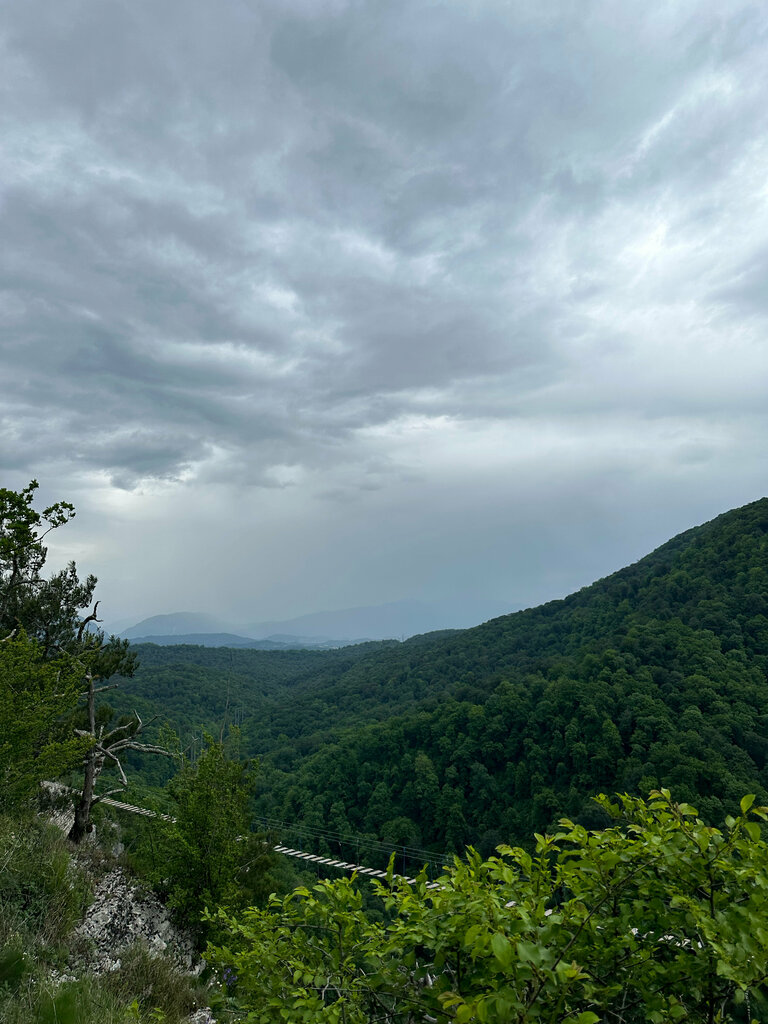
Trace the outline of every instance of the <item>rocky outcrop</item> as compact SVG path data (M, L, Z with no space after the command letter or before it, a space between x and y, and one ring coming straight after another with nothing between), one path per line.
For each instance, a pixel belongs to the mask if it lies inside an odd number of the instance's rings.
M191 940L177 929L171 921L167 910L152 892L144 890L130 881L119 868L113 868L97 883L92 904L88 909L83 921L76 930L78 936L86 941L89 951L86 968L89 972L99 974L119 968L121 952L136 942L142 942L150 951L170 957L178 968L188 973L199 973L203 964L196 955Z
M96 975L120 969L122 956L132 946L139 941L152 953L170 958L178 969L193 975L199 974L205 964L196 954L192 941L172 923L167 910L153 893L130 881L120 868L112 868L97 882L92 903L86 912L84 919L75 931L82 951L70 960L70 970L74 976L87 973ZM189 1024L216 1024L209 1008L200 1008L189 1017Z
M80 924L75 927L68 964L64 971L56 972L52 980L60 982L72 981L86 974L100 975L119 970L126 951L139 942L152 954L168 958L179 971L195 976L203 970L204 963L197 954L192 939L174 924L167 909L152 891L129 877L115 862L123 849L114 827L105 821L97 834L95 828L73 852L73 870L77 866L92 879L93 899ZM71 825L73 814L70 806L50 807L45 816L66 834ZM188 1024L216 1024L209 1008L199 1008L188 1019ZM53 798L64 796L66 788L47 782L46 787Z

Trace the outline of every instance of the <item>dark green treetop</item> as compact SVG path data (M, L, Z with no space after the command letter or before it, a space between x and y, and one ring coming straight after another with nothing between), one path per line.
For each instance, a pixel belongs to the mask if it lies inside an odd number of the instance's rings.
M85 626L82 612L91 606L97 579L90 574L82 582L78 577L74 561L47 579L42 575L48 553L43 541L50 532L68 523L77 514L70 502L57 502L39 512L32 506L39 483L34 480L19 492L0 487L0 636L23 627L29 637L40 642L47 656L71 650L76 643L82 641Z
M42 779L71 765L71 757L85 757L86 767L103 755L92 721L84 731L74 722L75 741L70 730L66 738L54 738L55 727L72 714L82 692L88 693L90 709L94 695L104 688L95 685L116 673L132 675L136 660L126 641L106 636L97 626L97 602L91 606L97 579L91 574L81 581L74 561L48 577L44 575L48 550L43 542L50 532L70 522L76 513L72 503L59 501L39 511L33 506L38 484L34 479L20 491L0 487L0 703L4 712L3 750L28 751L15 765L8 765L6 781L20 791L31 792ZM92 781L85 787L80 815L87 826L94 797Z

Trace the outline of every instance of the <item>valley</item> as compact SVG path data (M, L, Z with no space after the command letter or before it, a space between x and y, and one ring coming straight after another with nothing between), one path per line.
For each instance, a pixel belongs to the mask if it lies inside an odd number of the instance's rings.
M46 579L34 480L23 492L0 490L0 700L4 729L0 744L0 1011L14 1024L98 1024L304 1021L415 1024L428 1020L570 1024L679 1019L749 1021L768 1007L768 934L759 926L768 905L767 851L763 835L768 812L768 498L682 533L637 562L559 601L492 619L477 627L319 650L262 650L183 644L136 644L87 629L96 579L78 580L74 564ZM102 900L104 885L125 894L145 888L141 903L163 908L158 920L179 925L208 964L198 979L172 957L164 935L106 928L121 912ZM63 502L42 512L51 529L67 524L75 509ZM48 819L73 821L66 838Z
M461 852L468 843L488 855L499 842L529 843L533 832L552 828L563 814L594 828L605 820L591 798L600 791L641 793L660 786L670 787L678 799L695 803L707 820L720 821L748 790L768 800L768 500L763 499L681 534L641 560L562 600L498 618L472 629L421 635L406 641L373 642L332 651L261 651L137 645L140 667L133 679L123 681L111 701L120 712L132 708L171 724L187 745L203 728L216 735L233 723L240 728L243 752L260 758L261 770L254 812L262 816L392 844L423 847L438 853ZM158 766L143 766L143 779L150 781Z

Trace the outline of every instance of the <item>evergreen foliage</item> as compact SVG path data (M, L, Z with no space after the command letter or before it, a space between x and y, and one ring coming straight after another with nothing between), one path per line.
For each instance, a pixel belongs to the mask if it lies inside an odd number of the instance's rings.
M58 502L38 513L33 504L38 483L33 479L28 486L19 492L0 487L0 639L21 628L40 643L46 657L70 650L80 637L81 612L91 605L96 578L90 574L83 583L78 578L74 562L47 579L42 574L47 554L43 541L49 533L70 521L77 514L69 502Z
M251 815L249 805L257 769L238 757L238 738L236 733L229 739L233 750L227 751L224 743L207 736L205 748L194 763L182 757L178 771L167 786L172 818L155 819L144 832L143 840L134 856L134 862L178 912L185 925L200 935L202 914L205 909L226 906L234 909L263 902L278 885L275 869L276 856L263 836L251 833Z
M106 761L119 769L122 785L128 785L117 754L121 748L137 746L133 738L142 730L140 721L119 726L106 735L102 724L97 728L96 694L111 687L95 686L118 672L129 676L135 668L135 657L126 641L104 635L96 626L98 601L88 615L83 613L90 607L97 578L90 575L81 583L74 562L48 578L43 575L48 551L42 542L50 532L69 522L76 515L72 504L60 501L38 513L33 504L38 483L34 480L20 492L0 487L0 709L7 723L0 739L0 781L6 781L0 804L5 806L29 795L44 778L62 773L78 753L83 763L83 784L69 838L78 843L90 828L91 807L102 798L95 793L95 783ZM69 718L76 737L54 738L54 723ZM87 699L86 721L79 724L72 712L81 692ZM19 746L19 763L14 765L14 749Z
M0 642L0 810L16 807L35 797L43 779L55 778L74 767L83 757L85 746L83 741L73 736L61 737L57 727L63 714L76 706L81 686L81 676L78 666L67 655L46 659L42 643L28 638L23 630Z

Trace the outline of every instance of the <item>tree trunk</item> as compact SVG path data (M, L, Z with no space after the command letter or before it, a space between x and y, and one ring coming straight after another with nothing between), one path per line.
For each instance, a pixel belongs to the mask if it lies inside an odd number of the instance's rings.
M84 776L83 785L80 796L75 806L75 815L73 824L68 835L68 839L75 844L79 844L87 833L93 830L90 819L93 801L95 782L97 775L97 751L92 748L86 755L84 767ZM87 701L89 732L95 741L96 735L95 704L95 692L93 674L89 671L86 676L88 682Z
M117 726L105 734L103 724L97 731L96 720L96 695L114 688L117 684L95 687L93 674L90 670L86 672L88 688L85 692L87 700L88 730L75 729L76 735L87 738L93 742L85 757L83 785L75 807L74 821L67 838L74 843L80 843L86 834L92 831L91 814L94 804L115 792L119 792L129 784L118 755L122 750L131 749L173 756L172 752L153 744L140 743L136 741L145 726L135 711L135 720ZM116 767L120 777L120 788L111 790L95 795L95 785L107 761Z
M68 834L68 839L78 845L82 840L92 829L90 818L96 773L95 767L95 750L88 753L84 769L84 779L82 791L75 807L74 822Z

